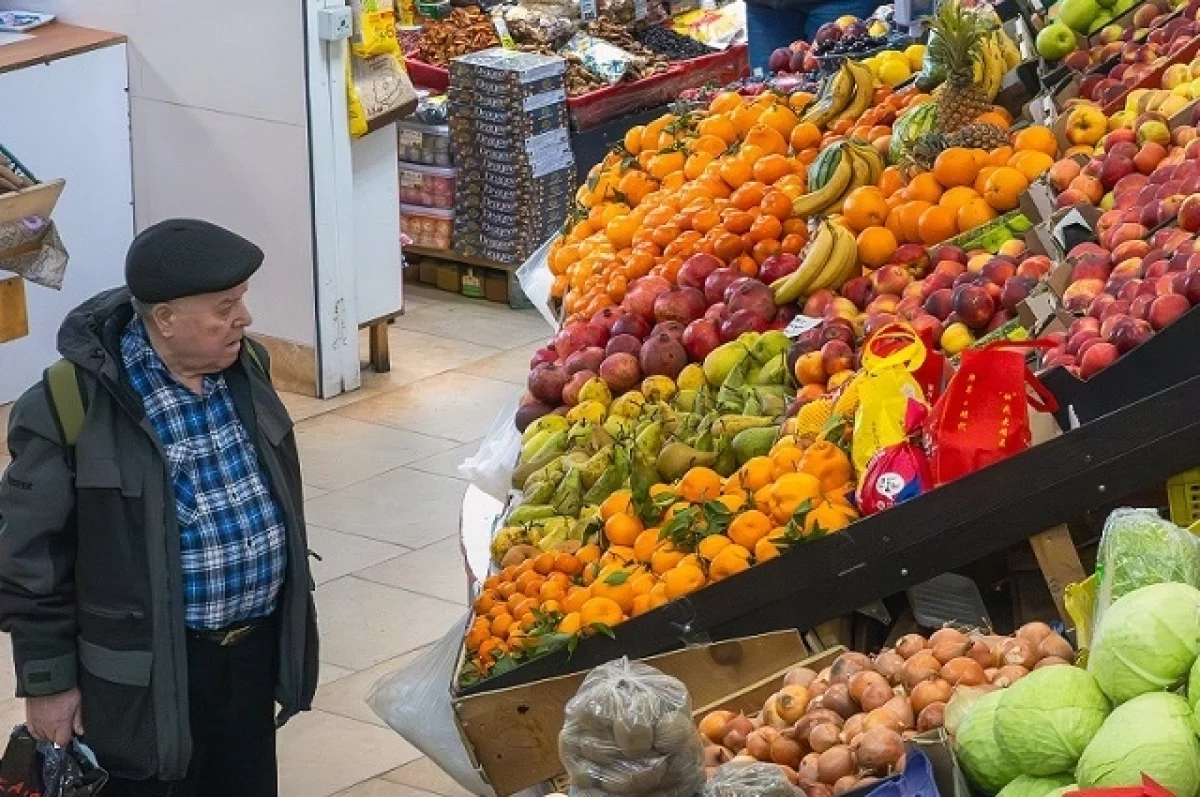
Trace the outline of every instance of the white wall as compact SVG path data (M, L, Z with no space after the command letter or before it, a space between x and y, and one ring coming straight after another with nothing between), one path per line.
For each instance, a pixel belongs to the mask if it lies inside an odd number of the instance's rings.
M266 253L266 262L252 283L250 302L257 332L311 346L315 344L315 305L302 4L291 0L0 0L0 6L56 13L65 22L116 31L128 36L136 221L138 230L170 216L198 216L225 225L256 242Z

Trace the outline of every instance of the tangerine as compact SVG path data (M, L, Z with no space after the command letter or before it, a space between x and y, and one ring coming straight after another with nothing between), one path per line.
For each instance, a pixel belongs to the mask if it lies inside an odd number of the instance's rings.
M1054 158L1041 151L1028 150L1018 152L1010 161L1009 165L1019 170L1031 182L1049 170L1055 163Z
M599 510L601 519L606 521L614 515L622 513L631 514L633 510L632 499L632 492L628 489L619 489L608 496L601 504Z
M893 231L883 226L871 226L862 230L857 237L858 260L871 269L878 268L888 263L899 244Z
M705 467L693 467L683 476L678 485L678 494L686 501L692 503L701 503L705 501L714 499L721 494L723 479L717 472Z
M644 526L637 516L628 513L617 513L604 522L605 538L614 545L621 546L633 546L638 537L644 530Z
M697 547L697 553L703 560L711 560L724 548L733 543L730 538L721 534L716 534L705 537Z
M935 161L932 173L940 185L946 188L972 185L978 174L979 166L971 152L967 148L957 147L951 147L938 155Z
M597 624L610 627L620 624L624 619L625 613L619 604L610 598L598 597L593 597L586 602L580 610L580 622L582 627L589 628Z
M881 190L873 186L863 186L852 191L848 194L845 200L842 213L848 224L855 232L860 232L866 228L885 224L889 211L885 196Z
M665 597L670 600L685 596L698 590L704 586L707 579L702 569L696 566L689 565L677 567L666 573L664 578L665 588Z
M753 549L758 540L768 535L775 525L771 517L758 510L750 510L737 516L730 525L727 532L729 538L735 543L749 550Z
M957 212L952 208L935 205L922 213L918 223L921 241L927 245L940 243L956 235L958 231Z
M751 552L745 547L736 543L724 548L714 559L710 565L709 574L714 582L723 580L746 570L750 567Z
M792 151L797 154L803 150L818 147L821 142L821 129L811 122L802 122L793 127L789 136L789 143Z
M660 544L659 534L659 530L655 528L646 530L641 532L636 539L633 546L634 550L634 556L638 562L647 563L651 561L653 554Z
M1013 147L1018 151L1030 151L1041 152L1053 158L1057 157L1059 150L1057 140L1054 134L1049 128L1042 125L1032 125L1017 132L1013 137Z
M571 635L578 633L582 627L582 617L580 612L577 610L570 612L563 617L556 630L560 633Z
M651 568L654 573L662 575L673 569L686 558L684 553L674 548L674 546L669 543L660 547L653 556L651 562Z

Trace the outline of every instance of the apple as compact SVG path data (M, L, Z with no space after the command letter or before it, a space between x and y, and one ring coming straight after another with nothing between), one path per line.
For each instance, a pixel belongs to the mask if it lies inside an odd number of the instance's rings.
M1063 293L1063 307L1072 313L1083 313L1091 303L1104 289L1105 281L1098 279L1086 279L1073 282Z
M1120 353L1124 354L1142 344L1153 335L1153 330L1148 321L1136 318L1126 318L1125 320L1117 324L1111 335L1110 341Z
M1016 312L1017 306L1028 297L1030 293L1037 283L1035 278L1020 276L1014 276L1003 284L999 303L1001 307L1011 313Z
M1166 147L1156 141L1149 141L1144 143L1133 159L1134 165L1141 174L1148 175L1153 172L1168 154Z
M874 289L870 278L859 276L847 281L841 288L842 295L852 301L860 310L864 309L874 296Z
M1099 108L1080 106L1071 111L1067 118L1066 138L1074 145L1094 145L1106 134L1108 127L1108 120Z
M1137 138L1139 143L1143 143L1151 141L1164 145L1170 144L1171 136L1171 132L1166 122L1158 120L1149 120L1139 125L1136 130Z
M951 310L969 327L976 330L985 328L991 320L996 308L995 303L991 295L986 289L976 285L967 284L958 286L953 290L951 298Z
M1153 299L1146 317L1152 328L1157 331L1162 329L1181 316L1189 310L1191 305L1187 297L1176 293L1168 293Z
M1076 38L1073 30L1061 22L1055 22L1044 27L1038 34L1036 38L1036 50L1041 57L1049 61L1059 61L1076 49Z
M1200 232L1200 193L1189 196L1183 200L1178 209L1176 217L1178 226L1183 230L1192 233Z
M1105 191L1112 190L1121 179L1137 170L1132 159L1127 157L1109 154L1105 159L1101 170L1100 181Z
M1088 347L1080 363L1079 373L1081 378L1089 379L1097 373L1117 360L1120 354L1119 350L1112 343L1102 342Z
M1087 311L1088 316L1099 320L1103 317L1105 309L1110 305L1117 300L1114 297L1107 293L1100 293L1089 305Z

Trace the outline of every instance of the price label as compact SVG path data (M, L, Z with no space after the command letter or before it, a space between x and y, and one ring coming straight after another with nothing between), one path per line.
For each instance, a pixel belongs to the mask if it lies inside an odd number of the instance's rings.
M493 23L499 40L502 46L506 49L515 49L516 46L501 12L498 9L492 16Z
M423 138L421 131L402 129L398 133L399 144L402 146L420 146Z
M586 22L593 21L598 18L598 7L597 0L581 0L580 5L580 9L581 19Z
M810 330L819 326L823 321L823 319L804 315L797 315L783 331L790 338L797 338Z
M411 188L422 188L424 182L423 175L409 171L401 171L400 183L402 187Z

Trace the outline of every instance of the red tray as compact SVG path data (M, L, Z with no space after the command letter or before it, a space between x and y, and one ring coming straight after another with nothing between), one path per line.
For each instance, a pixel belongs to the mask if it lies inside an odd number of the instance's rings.
M434 65L416 59L410 56L405 56L405 63L410 78L415 86L439 93L444 93L448 90L449 78L449 72L447 68Z
M636 81L609 86L566 100L575 131L580 131L595 127L620 116L671 102L675 97L675 88L678 75L682 70L678 64L672 64L667 71Z
M672 97L678 97L683 90L702 87L708 85L724 86L749 76L748 45L743 43L730 46L725 50L685 61L675 62L681 69L675 89L672 93Z

